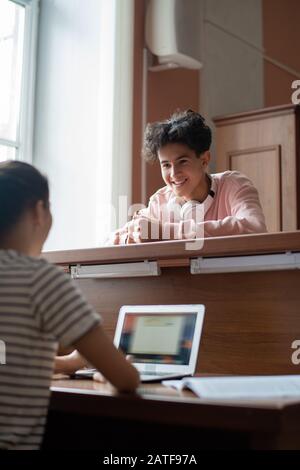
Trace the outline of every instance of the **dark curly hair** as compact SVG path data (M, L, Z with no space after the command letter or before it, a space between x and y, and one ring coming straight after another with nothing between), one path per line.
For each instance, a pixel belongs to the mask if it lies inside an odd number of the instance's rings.
M146 161L153 162L158 159L158 151L164 146L171 143L177 143L184 144L196 152L197 156L199 156L210 148L212 136L211 135L211 129L205 124L205 120L200 114L190 110L186 110L186 111L174 113L170 118L164 121L152 123L147 125L145 130L142 154Z
M47 179L35 168L31 165L20 161L8 161L0 163L0 238L6 235L9 231L18 221L26 209L33 207L39 200L43 201L45 207L49 207L49 188Z

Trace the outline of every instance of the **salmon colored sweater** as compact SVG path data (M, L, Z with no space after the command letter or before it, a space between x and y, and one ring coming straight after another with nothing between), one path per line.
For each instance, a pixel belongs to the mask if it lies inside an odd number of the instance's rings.
M249 179L244 175L236 171L224 171L226 172L209 175L211 179L211 189L209 194L203 202L193 201L186 202L183 198L177 197L169 186L163 187L150 197L148 207L139 211L139 215L153 218L161 221L163 226L163 239L184 239L223 236L266 232L265 218L261 207L257 190ZM126 237L126 226L120 230L120 243L125 243Z

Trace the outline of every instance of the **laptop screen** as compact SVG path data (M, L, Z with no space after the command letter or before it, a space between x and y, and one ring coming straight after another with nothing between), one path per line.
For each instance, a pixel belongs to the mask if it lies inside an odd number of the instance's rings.
M151 312L143 313L135 312L125 314L119 344L119 348L135 363L141 363L183 365L189 364L196 324L197 312L186 312L182 313L172 312L165 313Z

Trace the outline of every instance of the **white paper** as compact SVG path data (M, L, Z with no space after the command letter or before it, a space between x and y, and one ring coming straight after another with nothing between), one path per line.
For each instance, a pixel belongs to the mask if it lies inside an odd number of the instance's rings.
M248 376L226 377L217 377L189 378L181 380L176 380L162 381L163 385L181 390L184 388L188 388L193 391L196 395L202 398L213 399L240 399L245 398L249 399L272 398L298 397L300 399L300 375L285 375L283 376Z

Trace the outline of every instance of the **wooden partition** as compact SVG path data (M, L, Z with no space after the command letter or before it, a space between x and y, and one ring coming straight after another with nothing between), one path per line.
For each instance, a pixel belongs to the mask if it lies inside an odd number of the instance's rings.
M269 232L286 231L296 230L300 228L300 196L299 189L300 167L299 163L300 153L300 106L295 106L290 104L219 117L213 119L216 126L216 141L217 171L236 170L246 174L253 182L259 193L260 199L266 220L266 224Z
M203 303L206 307L205 319L198 360L197 371L206 374L291 374L300 372L300 367L292 363L292 342L300 338L300 269L291 269L279 270L272 260L268 271L261 270L263 256L300 252L300 232L253 235L206 239L201 250L186 250L186 241L176 241L129 246L45 253L44 255L49 261L64 266L67 272L71 266L128 263L147 260L157 262L162 273L157 276L96 279L80 279L76 280L88 300L102 316L105 328L111 337L113 336L119 309L124 304L134 305L138 304ZM208 260L225 258L235 260L244 260L245 265L240 272L230 272L230 262L227 272L213 272L209 274L190 274L190 261L199 257ZM250 267L255 256L258 262L257 267Z

